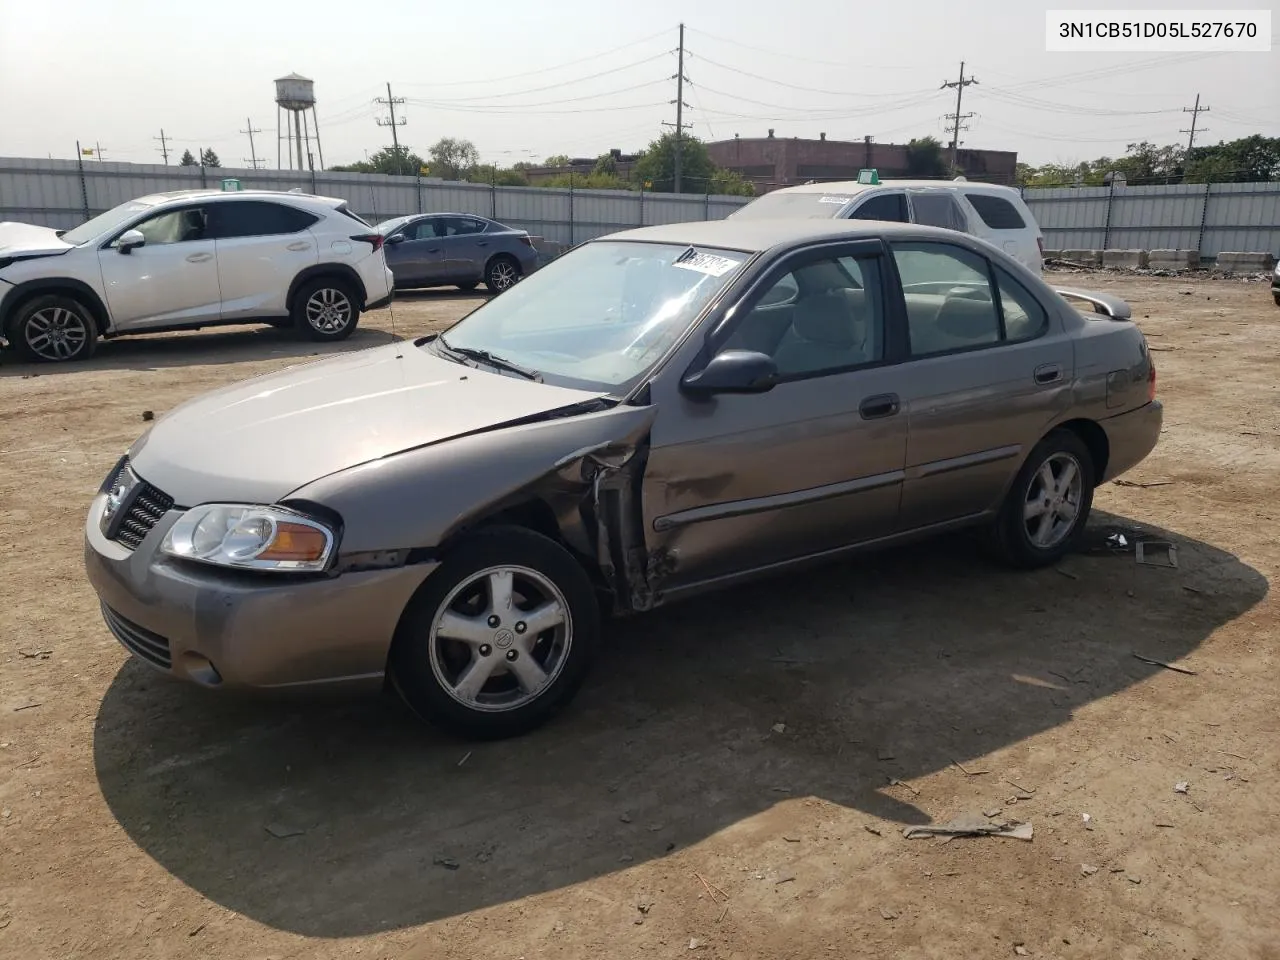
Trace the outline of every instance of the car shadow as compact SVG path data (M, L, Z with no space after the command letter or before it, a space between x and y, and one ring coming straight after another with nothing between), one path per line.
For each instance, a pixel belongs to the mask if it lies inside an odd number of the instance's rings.
M246 326L204 331L139 335L100 342L94 356L88 361L62 364L52 363L23 364L11 350L0 353L0 378L65 375L108 370L143 371L174 367L233 364L279 358L308 358L355 351L399 340L404 338L373 327L358 327L348 339L333 343L320 343L301 338L293 330L270 327Z
M275 928L313 936L340 937L411 926L578 883L687 847L791 797L815 796L905 825L929 821L907 783L957 762L964 764L1070 721L1077 709L1160 673L1163 683L1187 681L1131 654L1169 662L1191 653L1217 629L1257 604L1269 589L1265 577L1218 547L1148 528L1178 545L1178 569L1138 566L1132 553L1106 556L1105 536L1124 519L1096 514L1088 533L1096 551L1070 556L1060 568L1019 574L976 562L974 545L962 536L934 541L706 597L608 626L609 644L580 699L557 721L528 737L494 744L463 744L419 725L391 698L360 703L292 705L226 699L166 681L131 661L115 677L96 718L94 750L97 775L108 806L133 841L178 879L220 905Z

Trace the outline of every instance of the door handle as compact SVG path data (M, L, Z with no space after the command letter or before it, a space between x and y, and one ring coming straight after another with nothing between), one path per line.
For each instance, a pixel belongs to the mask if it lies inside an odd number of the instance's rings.
M1034 379L1037 384L1045 385L1057 382L1062 379L1063 371L1062 366L1058 364L1045 364L1036 368L1034 372Z
M488 246L489 241L479 241L475 244L479 247L484 247Z
M310 245L308 242L298 241L288 245L287 249L291 251L305 251L310 249Z
M212 259L212 254L205 252L200 253L195 253L187 256L186 261L193 263L201 263L206 262Z
M869 397L863 400L860 405L859 410L861 417L868 420L888 417L896 415L900 409L900 398L895 394L882 394Z

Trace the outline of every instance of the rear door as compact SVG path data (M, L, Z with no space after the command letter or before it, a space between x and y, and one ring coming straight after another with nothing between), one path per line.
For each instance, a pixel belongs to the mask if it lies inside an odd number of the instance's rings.
M442 273L443 278L451 282L464 282L481 279L487 252L487 243L484 238L486 222L477 218L460 216L440 217L444 227L444 235L441 241Z
M222 320L243 320L287 315L286 300L291 283L301 270L318 262L319 257L316 240L308 228L319 220L317 215L272 200L219 200L209 205L211 231L215 239L222 304Z
M1007 487L1029 451L1056 418L1070 406L1074 363L1073 344L1059 322L1015 276L965 246L935 241L891 243L893 259L900 278L911 354L903 369L902 398L909 426L902 506L902 527L914 529L971 517L996 509Z
M919 188L908 191L911 209L911 219L914 223L965 232L972 232L965 212L948 190L932 188Z

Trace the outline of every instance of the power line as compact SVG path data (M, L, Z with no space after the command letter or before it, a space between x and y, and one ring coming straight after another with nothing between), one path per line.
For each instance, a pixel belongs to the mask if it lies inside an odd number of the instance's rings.
M809 87L798 85L753 73L723 64L699 54L690 54L701 62L735 73L768 83L804 92L819 93L843 97L858 97L868 99L882 99L912 95L917 95L926 91L918 90L874 94L858 93L847 91L835 91L826 89Z
M569 86L573 86L640 66L669 56L672 51L664 51L658 54L636 61L586 76L543 86L496 94L443 100L438 102L455 103L473 103L479 101L494 100L526 95ZM418 86L413 83L406 86Z
M671 78L664 78L600 93L540 102L507 104L472 104L461 101L433 100L422 98L408 98L406 102L418 105L427 105L437 107L447 107L454 104L463 104L457 108L464 111L484 112L489 111L508 111L516 109L574 103L616 95L668 83ZM605 106L599 109L610 109Z
M163 128L161 128L159 137L151 139L160 141L161 146L157 149L162 155L164 164L168 165L169 160L167 140Z
M792 60L808 64L840 67L847 69L850 65L849 61L828 61L784 52L748 44L692 27L693 32L709 39L755 52ZM872 68L878 70L915 70L915 66L891 65L874 65L860 62L859 66Z
M1197 130L1197 125L1198 115L1203 112L1209 112L1210 107L1206 106L1202 108L1200 105L1200 94L1197 93L1194 107L1190 108L1183 108L1183 112L1192 114L1191 128L1178 131L1189 134L1187 151L1189 152L1193 149ZM1202 134L1208 128L1202 128Z
M963 121L973 117L974 113L962 114L961 109L963 91L966 86L979 84L977 80L971 77L967 79L964 74L965 62L961 61L959 81L944 81L939 89L954 88L957 92L955 113L947 115L951 121L952 140L950 145L952 170L956 169L959 140L959 135L962 129L968 129L967 125L963 125Z

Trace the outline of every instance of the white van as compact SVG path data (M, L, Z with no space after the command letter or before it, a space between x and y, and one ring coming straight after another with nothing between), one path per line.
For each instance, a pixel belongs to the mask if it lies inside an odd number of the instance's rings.
M978 237L1005 251L1038 273L1042 271L1043 234L1017 190L1008 187L964 180L880 180L875 171L862 171L857 181L814 183L779 189L758 197L729 216L741 219L773 219L796 218L828 219L843 218L916 223L956 230Z

